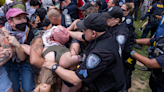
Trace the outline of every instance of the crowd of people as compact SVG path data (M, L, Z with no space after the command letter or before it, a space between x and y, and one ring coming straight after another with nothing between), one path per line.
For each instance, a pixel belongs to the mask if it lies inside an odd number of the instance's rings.
M163 28L164 16L163 17L164 7L160 0L87 0L5 0L5 4L1 4L0 11L0 85L0 92L21 92L21 88L25 92L99 92L128 92L128 89L131 88L131 78L132 72L135 68L136 60L142 63L151 69L151 73L149 83L152 92L163 92L164 88L164 36ZM140 25L147 17L147 20L139 30L143 32L141 39L135 37L135 28L133 25L133 18L136 22L139 8L140 10ZM142 45L151 45L149 52L149 57L142 56L133 50L133 46L139 49L142 49ZM151 30L151 38L146 38L150 30Z

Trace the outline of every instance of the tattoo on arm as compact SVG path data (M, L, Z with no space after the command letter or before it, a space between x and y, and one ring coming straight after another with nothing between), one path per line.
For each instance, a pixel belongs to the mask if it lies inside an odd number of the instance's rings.
M3 58L0 58L0 63L7 59L10 55L9 51Z
M43 40L39 40L39 43L34 46L33 49L35 52L36 53L38 49L43 48L43 44L40 42Z
M8 43L4 37L2 41L2 46L4 49L9 48L11 48L10 43L9 45L9 41Z

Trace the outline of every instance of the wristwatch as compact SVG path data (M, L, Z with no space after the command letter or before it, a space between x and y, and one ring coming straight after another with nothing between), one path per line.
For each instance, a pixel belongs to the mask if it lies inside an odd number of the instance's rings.
M57 64L55 64L52 66L52 70L55 71L59 65Z

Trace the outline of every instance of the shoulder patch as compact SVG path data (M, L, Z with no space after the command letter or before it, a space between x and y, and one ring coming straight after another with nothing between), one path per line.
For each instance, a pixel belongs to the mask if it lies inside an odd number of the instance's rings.
M123 35L118 35L116 38L117 40L120 45L124 44L125 40L125 36Z
M126 23L129 24L133 21L132 20L128 18L127 20L126 18Z
M64 9L63 14L67 14L68 13L68 9Z
M86 65L87 69L92 69L98 66L101 61L101 60L97 55L90 53L87 58L86 61Z
M122 22L124 22L125 18L126 17L122 17Z
M123 4L123 2L119 2L119 6L122 6Z

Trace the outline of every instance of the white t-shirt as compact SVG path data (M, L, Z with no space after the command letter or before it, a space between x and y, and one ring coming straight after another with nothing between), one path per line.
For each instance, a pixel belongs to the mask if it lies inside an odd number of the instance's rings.
M10 0L5 0L5 3L8 4L14 1Z

